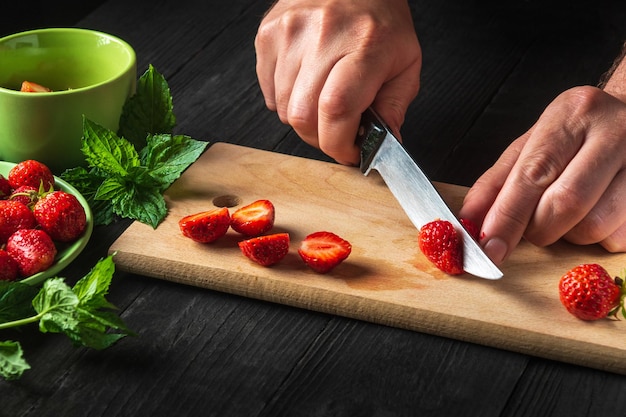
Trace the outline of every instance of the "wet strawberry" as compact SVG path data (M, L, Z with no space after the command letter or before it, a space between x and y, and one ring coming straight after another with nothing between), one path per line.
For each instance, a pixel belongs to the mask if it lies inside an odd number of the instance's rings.
M332 232L320 231L311 234L305 237L300 246L298 252L305 264L318 273L326 273L330 271L346 259L351 252L351 244L347 241Z
M6 250L0 248L0 281L12 281L16 280L19 276L19 271L17 262L12 258Z
M622 283L611 277L603 267L597 264L582 264L573 268L563 275L559 282L559 295L561 302L568 311L577 318L588 321L601 319L617 313L622 299Z
M44 190L48 190L54 186L54 177L50 169L44 164L35 160L25 160L15 165L10 171L8 175L8 179L11 186L15 189L24 185L28 185L39 189L42 185Z
M452 275L459 275L464 273L463 266L463 249L462 242L453 224L446 220L437 219L424 225L420 230L418 236L418 244L420 249L427 259L434 264L437 268L446 273Z
M268 200L258 200L248 205L240 208L231 215L231 227L237 232L247 236L259 236L269 231L274 226L275 213L275 209L272 203Z
M12 193L13 189L7 178L0 174L0 199L6 198Z
M39 229L22 229L17 231L9 237L6 246L6 250L11 257L17 262L19 273L22 277L27 277L46 270L53 264L57 251L53 241L47 233Z
M37 223L35 218L31 210L27 206L20 202L11 200L0 200L0 245L6 242L9 237L15 232L20 229L36 227Z
M197 213L185 216L179 220L179 227L183 235L199 243L208 243L213 242L226 234L230 225L230 215L227 207L223 207L207 211Z
M470 235L471 236L477 241L479 240L480 236L480 229L478 225L471 220L463 218L459 219L460 222Z
M288 233L276 233L278 234L267 235L256 237L239 242L238 244L243 254L253 261L263 266L270 266L275 264L284 258L287 254L289 250L290 239Z
M9 199L20 202L32 209L35 203L36 203L40 196L38 188L27 185L23 185L14 190L9 196Z
M33 208L33 214L40 228L46 232L54 241L63 242L72 242L78 239L83 233L86 227L86 213L84 208L73 194L64 191L58 190L48 193L46 193L38 199Z

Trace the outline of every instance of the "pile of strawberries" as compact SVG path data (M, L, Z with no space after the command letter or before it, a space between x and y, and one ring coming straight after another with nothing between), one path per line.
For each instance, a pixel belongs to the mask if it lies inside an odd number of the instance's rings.
M0 175L0 280L12 281L21 278L25 278L46 270L54 263L58 244L70 243L78 239L85 231L87 222L85 209L74 195L54 188L55 180L50 169L43 163L33 160L26 160L15 165L9 172L7 177Z
M277 263L288 254L290 245L290 235L285 232L270 234L266 234L273 228L275 219L275 209L273 203L263 198L238 209L231 214L228 208L224 207L188 215L179 220L179 226L183 235L199 243L208 243L213 242L225 235L230 228L244 236L244 240L237 242L241 252L248 258L260 265L268 267ZM309 235L301 242L298 253L305 264L318 273L328 273L347 258L351 252L351 244L332 232L320 231Z

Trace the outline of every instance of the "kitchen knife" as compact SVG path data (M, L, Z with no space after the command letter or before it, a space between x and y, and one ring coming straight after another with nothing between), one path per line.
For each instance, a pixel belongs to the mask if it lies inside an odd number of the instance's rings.
M425 224L438 218L450 221L462 236L464 256L464 263L463 267L466 272L479 277L489 279L500 279L503 274L489 258L478 244L464 228L442 198L431 182L380 118L371 108L363 113L356 141L361 149L361 161L360 168L364 175L368 175L371 169L377 170L410 219L418 230Z

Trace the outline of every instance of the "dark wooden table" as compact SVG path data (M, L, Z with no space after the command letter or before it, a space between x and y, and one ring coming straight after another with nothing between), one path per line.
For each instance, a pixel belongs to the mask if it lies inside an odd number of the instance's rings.
M33 327L9 336L20 339L32 368L17 382L0 381L0 416L458 416L626 416L626 377L590 369L438 337L118 272L109 296L128 325L139 334L101 352L73 347L64 336L39 334ZM423 89L410 109L403 132L408 149L434 180L469 185L490 165L511 140L524 132L558 93L575 85L596 84L626 38L626 8L622 0L546 6L540 1L489 2L420 0L413 2L414 20L424 52ZM152 63L171 86L178 123L177 131L201 140L229 142L278 152L328 160L305 144L265 108L255 76L254 36L261 17L270 2L255 0L156 0L152 1L110 0L77 10L77 16L39 13L37 21L15 20L1 31L42 26L74 25L108 32L124 38L136 49L140 74ZM72 283L88 271L130 223L123 220L109 227L97 227L87 249L63 274Z

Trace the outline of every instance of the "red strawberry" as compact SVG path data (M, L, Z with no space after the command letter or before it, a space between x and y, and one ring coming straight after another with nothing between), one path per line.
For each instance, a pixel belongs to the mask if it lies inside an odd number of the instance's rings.
M270 266L278 262L286 256L289 250L290 239L288 233L279 233L275 234L256 237L239 242L238 244L243 254L253 261L263 266Z
M54 177L50 169L44 164L35 160L25 160L15 165L10 171L8 175L8 179L11 186L15 189L23 185L28 185L38 189L42 186L44 190L50 190L54 185Z
M20 91L23 92L51 92L52 90L46 87L36 83L28 81L23 81L21 87Z
M20 229L36 227L37 223L35 218L31 210L27 206L20 202L11 200L0 200L0 245L6 242L9 237L15 232Z
M36 203L40 196L38 188L27 185L23 185L14 190L9 196L9 199L20 202L32 209L35 203Z
M480 236L480 229L478 225L471 220L469 219L462 218L458 220L460 221L460 222L470 235L471 236L477 241L479 240Z
M53 264L57 251L55 246L52 240L47 233L39 229L20 229L10 236L7 242L6 250L11 257L17 261L20 276L27 277L46 270Z
M7 178L0 174L0 199L5 198L6 198L12 193L13 189L13 188L10 184Z
M0 248L0 281L12 281L16 280L19 276L18 264L9 254L6 250Z
M63 242L72 242L79 238L83 233L86 227L87 222L85 209L74 195L64 191L59 190L46 193L38 199L33 208L33 213L38 224L54 241Z
M274 205L268 200L258 200L248 205L240 208L233 213L231 217L231 227L237 232L247 236L259 236L270 230L274 226L275 212Z
M230 215L227 207L222 207L211 210L188 215L179 220L179 226L183 235L199 243L210 243L225 235L230 225Z
M422 252L437 268L446 273L452 275L458 275L463 274L463 249L462 242L455 228L449 221L438 219L422 226L418 235L418 241L419 247Z
M324 231L309 234L301 243L298 253L308 267L319 273L327 273L348 257L351 252L351 244L347 241L333 233Z
M582 320L597 320L617 313L622 301L622 282L617 283L618 279L613 279L603 267L597 264L582 264L571 269L561 277L558 288L561 302L570 313Z

